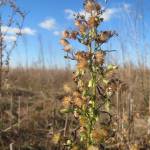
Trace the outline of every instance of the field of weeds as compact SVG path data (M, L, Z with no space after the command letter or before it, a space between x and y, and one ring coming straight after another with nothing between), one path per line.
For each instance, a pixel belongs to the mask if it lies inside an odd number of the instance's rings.
M66 117L59 112L62 107L63 98L66 94L63 88L66 83L74 87L73 82L70 77L73 71L68 69L60 70L37 70L33 69L27 70L22 68L18 68L11 71L9 77L12 85L15 85L15 87L3 91L1 98L0 109L1 118L0 122L1 132L1 149L10 149L11 143L15 149L37 149L41 150L54 149L61 149L58 144L55 145L51 140L53 133L60 131L64 128L65 124ZM131 142L135 142L139 145L141 149L149 149L144 146L148 146L149 139L148 135L149 131L148 121L149 113L149 98L147 95L150 89L147 87L149 84L149 80L144 81L141 77L141 73L144 74L144 79L150 75L150 73L147 69L146 71L136 68L132 67L130 71L132 75L129 75L129 68L119 70L121 78L127 80L123 81L129 86L138 87L133 90L132 97L130 97L128 88L125 92L119 92L119 106L117 106L117 101L116 94L113 98L113 107L111 111L114 116L117 115L119 116L119 133L124 132L124 130L130 121L132 122L131 127ZM131 98L134 100L133 105L132 120L129 120L129 98ZM71 116L68 121L68 125L77 122ZM144 83L140 85L140 82L135 82L136 78ZM127 131L127 139L129 133ZM121 133L124 135L126 133Z

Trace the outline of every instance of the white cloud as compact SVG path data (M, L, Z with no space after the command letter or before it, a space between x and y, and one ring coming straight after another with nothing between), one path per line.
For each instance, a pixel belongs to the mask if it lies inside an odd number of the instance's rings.
M56 23L55 19L51 18L45 20L39 24L40 27L48 30L54 29L56 27Z
M74 19L74 14L76 14L76 12L70 9L66 9L64 10L67 15L67 19Z
M126 12L130 12L131 8L131 5L127 3L123 3L123 10Z
M28 35L33 35L37 32L36 31L28 27L23 28L21 29L13 27L3 26L2 25L1 29L3 33L12 34L16 34L20 33Z
M105 21L109 21L116 12L117 14L118 10L115 8L107 8L109 9L105 9L107 10L103 13L102 18L104 18Z
M28 27L24 28L21 30L21 32L22 34L35 35L36 31Z
M53 34L56 36L58 36L62 33L58 31L54 31Z
M103 17L105 21L109 21L114 14L118 12L118 9L114 8L108 8L110 9L106 9L102 16ZM66 9L64 10L67 15L67 19L74 19L74 14L76 14L78 13L70 9ZM79 11L80 14L85 15L86 19L89 18L90 14L86 12L84 11L86 10L83 10Z
M16 36L14 35L7 35L9 36L4 36L4 40L8 42L13 42L17 40Z

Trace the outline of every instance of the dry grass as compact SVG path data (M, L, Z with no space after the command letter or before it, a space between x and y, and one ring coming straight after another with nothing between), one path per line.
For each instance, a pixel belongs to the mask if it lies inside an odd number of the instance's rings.
M72 81L71 77L72 71L68 69L57 70L53 69L51 70L44 70L36 69L32 68L27 70L23 68L17 68L12 70L11 71L9 76L10 80L10 88L4 92L5 94L1 97L0 112L0 122L1 136L0 149L9 149L9 144L14 142L14 147L19 147L26 150L29 149L41 150L54 149L60 149L57 146L53 147L50 141L50 136L53 131L59 130L63 128L65 121L65 117L61 115L58 110L61 106L61 100L65 94L62 87L63 87L64 83ZM134 136L138 139L144 139L148 129L147 118L149 111L148 106L150 94L149 84L150 70L141 68L137 68L133 67L120 68L120 75L122 79L129 87L126 91L121 94L120 101L120 117L128 115L126 112L122 114L122 108L126 109L128 101L129 93L131 93L131 96L134 101L134 117L135 121L134 132ZM116 105L116 97L113 102L115 109Z

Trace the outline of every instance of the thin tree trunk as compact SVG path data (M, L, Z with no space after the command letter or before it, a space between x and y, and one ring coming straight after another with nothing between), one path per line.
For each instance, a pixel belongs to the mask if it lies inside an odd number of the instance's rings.
M118 127L117 126L118 130L117 128L119 134L120 128L120 117L119 104L120 104L119 101L119 89L117 88L116 96L117 106L117 115ZM118 134L117 136L117 142L118 140Z
M13 144L15 143L11 143L10 146L9 144L10 150L13 150Z
M1 26L2 28L2 24L1 15L0 18L0 94L3 94L2 93L2 70L3 64L2 60L3 56L3 36ZM1 96L2 95L0 95L0 96Z
M18 128L20 128L21 118L20 119L21 115L21 97L19 95L18 102Z
M12 129L13 119L13 97L11 95L10 102L10 112L11 116L10 125Z
M68 123L68 113L66 116L65 123L64 132L64 136L65 138L66 134Z
M149 98L149 111L148 124L148 132L147 130L149 136L150 134L150 95Z

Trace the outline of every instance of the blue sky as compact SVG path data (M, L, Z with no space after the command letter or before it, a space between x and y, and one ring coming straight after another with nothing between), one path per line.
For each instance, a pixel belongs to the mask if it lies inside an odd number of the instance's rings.
M40 46L39 41L41 41L44 55L45 63L48 66L52 66L57 65L58 67L65 66L68 62L64 61L63 57L64 53L61 46L59 45L60 33L65 29L74 29L73 24L72 14L76 12L82 12L82 0L16 0L18 6L27 13L24 24L24 30L25 34L18 42L18 46L14 49L11 61L11 65L25 65L27 61L29 65L38 65L38 60L41 56ZM128 43L132 42L127 38L123 38L123 33L126 37L128 31L127 31L126 27L130 28L130 20L133 15L133 17L137 16L139 25L138 24L137 31L139 28L141 33L149 33L150 18L149 20L150 0L143 0L142 4L139 5L138 0L108 0L108 4L104 4L104 0L99 0L99 1L103 7L107 8L104 17L105 21L100 29L111 29L115 30L120 34L120 38L124 41L125 39ZM106 47L108 48L112 47L112 49L120 49L120 45L118 43L118 39L114 40L114 39L109 42ZM148 42L150 38L146 35L145 41L149 44ZM132 45L129 44L128 50L132 49ZM120 57L120 52L117 52L117 56ZM132 50L130 55L135 55ZM138 47L142 46L142 41ZM126 18L128 20L128 24L127 22ZM123 30L121 34L120 33Z

